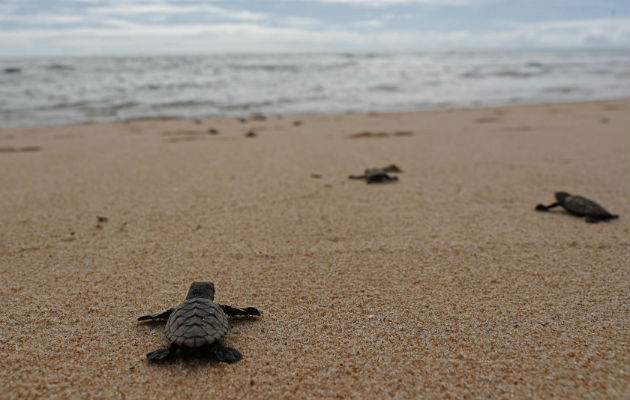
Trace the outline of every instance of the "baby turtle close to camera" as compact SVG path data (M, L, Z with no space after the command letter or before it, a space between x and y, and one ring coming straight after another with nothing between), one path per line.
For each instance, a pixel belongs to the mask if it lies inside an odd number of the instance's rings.
M139 317L139 321L167 319L165 330L165 336L172 342L168 348L156 350L147 354L147 358L151 361L160 361L169 357L179 348L203 348L212 352L218 361L230 363L237 361L242 357L241 353L236 349L222 345L219 341L228 331L228 321L226 315L233 316L242 315L259 316L260 312L255 307L239 308L214 303L214 285L210 282L192 282L185 301L176 307L163 312Z

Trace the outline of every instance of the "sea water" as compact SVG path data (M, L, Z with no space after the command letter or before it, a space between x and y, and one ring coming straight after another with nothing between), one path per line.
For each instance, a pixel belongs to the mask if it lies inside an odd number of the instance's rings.
M255 113L272 114L359 112L514 104L525 104L623 98L630 98L630 52L626 50L559 50L553 51L380 53L372 54L262 54L178 56L106 57L20 59L0 59L0 127L116 121L138 118L169 117L247 116Z

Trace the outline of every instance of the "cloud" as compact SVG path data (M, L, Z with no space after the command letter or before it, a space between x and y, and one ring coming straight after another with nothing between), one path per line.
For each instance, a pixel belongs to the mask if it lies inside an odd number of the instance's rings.
M87 21L85 17L80 15L49 13L39 13L41 14L21 15L4 15L0 14L0 22L5 21L19 23L24 23L32 25L44 25L67 24L72 24L83 23Z
M182 4L173 2L149 0L145 1L121 0L98 1L86 0L62 0L46 3L36 0L24 0L20 2L4 0L8 3L0 4L0 23L8 23L13 26L38 28L42 25L47 26L58 24L83 22L85 26L100 26L104 19L110 18L127 20L131 22L150 21L158 22L185 18L193 22L198 22L211 20L220 21L259 21L269 18L267 14L241 9L226 8L204 3L192 3Z
M528 22L506 21L497 22L496 26L503 29L506 34L514 40L521 40L534 45L546 47L559 47L564 46L577 47L583 45L594 45L599 44L611 46L627 47L630 43L630 27L626 18L603 18L599 19L586 19L561 21Z
M378 28L382 27L386 24L383 20L379 19L371 19L369 20L364 20L353 23L352 25L356 27L363 28Z
M488 2L483 0L300 0L303 1L325 3L348 4L359 6L374 7L384 7L400 5L419 5L442 6L467 6L476 3Z
M312 27L321 26L325 24L321 21L314 18L292 17L285 18L277 18L278 23L282 25L282 24L293 27Z
M128 17L143 15L153 15L157 14L164 15L193 14L201 16L213 16L233 20L259 20L267 18L267 14L251 12L246 10L235 10L223 8L206 4L183 4L151 3L145 3L143 4L122 4L114 6L93 7L86 10L86 12L91 14L122 15Z
M394 31L376 34L367 34L341 29L320 30L288 27L278 27L238 23L209 25L205 24L185 24L169 26L145 25L139 24L118 29L100 28L78 28L69 30L35 29L7 32L0 35L0 49L14 49L15 54L21 51L34 55L59 54L71 55L92 54L95 48L101 54L130 54L146 53L157 54L164 53L167 48L171 53L244 52L315 51L338 51L380 49L394 49L411 48L415 43L417 37L415 33ZM38 46L42 41L46 41L46 46Z
M106 3L88 0L76 1L61 0L44 4L52 7L36 7L38 0L7 1L0 7L0 52L3 56L46 55L195 53L219 52L324 51L350 51L502 49L605 47L628 47L630 43L630 28L626 18L583 19L537 22L509 21L487 22L486 28L471 30L463 22L460 29L445 31L437 24L413 24L415 14L406 9L404 14L395 10L340 13L337 18L317 19L318 13L291 15L292 11L257 12L246 9L227 8L227 6L190 1L184 4L162 1L111 0ZM399 4L438 4L436 0L309 0L312 8L315 2L370 4L376 6ZM487 0L445 0L448 5L461 5L483 2Z
M409 14L398 14L386 13L377 18L373 19L361 20L353 23L352 26L360 28L381 28L387 25L390 21L399 20L409 20L413 18L413 15Z
M522 23L504 22L500 23L501 30L476 34L465 30L448 32L393 30L360 32L345 28L316 29L286 26L270 26L254 23L194 24L160 25L133 23L113 19L110 23L120 22L115 29L104 27L99 28L85 27L61 30L55 29L28 29L3 32L0 36L0 49L18 54L22 48L37 54L91 54L95 48L102 54L164 53L166 48L175 53L295 51L412 50L535 48L573 47L591 46L596 42L606 46L615 45L627 45L630 34L625 19L586 20L537 23ZM43 42L47 45L40 47L36 44Z

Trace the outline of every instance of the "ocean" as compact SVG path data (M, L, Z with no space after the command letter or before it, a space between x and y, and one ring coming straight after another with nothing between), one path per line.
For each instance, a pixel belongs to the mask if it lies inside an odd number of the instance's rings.
M561 50L555 51L381 53L369 54L262 54L178 56L147 56L17 59L0 59L0 127L68 124L82 122L102 122L155 117L174 117L197 118L213 116L246 116L257 113L274 114L360 112L546 103L623 98L630 98L630 52L626 50Z

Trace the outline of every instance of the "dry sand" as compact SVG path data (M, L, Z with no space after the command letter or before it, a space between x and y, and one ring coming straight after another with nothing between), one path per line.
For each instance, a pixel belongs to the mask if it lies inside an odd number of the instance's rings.
M119 123L0 130L0 266L2 274L0 320L0 398L169 398L271 399L282 398L627 398L630 380L629 229L630 108L627 100L585 103L397 113L269 117L240 123L237 119L143 120ZM217 287L217 302L260 308L262 318L235 321L224 342L239 349L245 357L235 365L218 364L188 357L163 365L148 364L144 353L166 345L161 325L137 324L137 316L178 305L193 280L212 280ZM559 210L548 214L533 211L537 202L550 203L557 189L593 198L621 218L608 223L588 224ZM347 179L347 175L392 162L404 169L397 184L371 185ZM249 130L259 134L254 138L243 137ZM109 218L97 226L97 215Z

